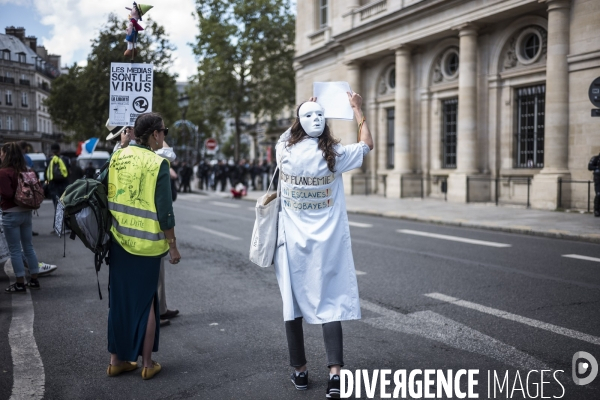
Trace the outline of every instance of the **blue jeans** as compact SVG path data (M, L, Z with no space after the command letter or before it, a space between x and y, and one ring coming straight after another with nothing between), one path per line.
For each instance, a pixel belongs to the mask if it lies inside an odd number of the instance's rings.
M2 225L10 253L11 261L16 278L20 278L25 276L25 272L23 260L23 253L28 264L30 274L34 275L39 272L39 267L37 257L32 244L32 211L24 212L11 212L2 214Z

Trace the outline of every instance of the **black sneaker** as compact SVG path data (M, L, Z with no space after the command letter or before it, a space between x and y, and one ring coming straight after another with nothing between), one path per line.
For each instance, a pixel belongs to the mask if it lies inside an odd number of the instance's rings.
M307 390L308 386L308 371L302 372L298 374L297 375L295 371L291 373L291 380L293 384L294 384L297 390Z
M16 282L15 283L9 286L5 289L5 293L8 294L27 293L26 289L25 284L20 284Z
M40 289L40 285L38 280L36 279L30 279L30 281L25 285L31 289L35 290L39 290Z
M329 379L327 390L326 393L326 398L333 398L337 399L340 398L340 377L339 375L335 375Z

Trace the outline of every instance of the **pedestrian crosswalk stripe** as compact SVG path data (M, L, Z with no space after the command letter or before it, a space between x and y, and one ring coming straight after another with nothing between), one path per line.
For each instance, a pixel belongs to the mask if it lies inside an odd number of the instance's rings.
M240 208L240 205L236 204L231 204L222 202L212 201L211 204L224 207L233 208Z
M361 299L361 309L370 311L381 315L381 317L363 318L362 322L381 329L387 329L398 332L423 337L429 340L442 343L447 346L492 358L521 370L535 370L550 369L545 363L528 354L494 338L484 334L463 324L429 310L405 314L385 308L377 304Z
M232 240L239 240L242 238L235 236L231 235L214 230L200 226L194 225L193 228L198 230L218 236Z
M445 235L413 230L403 229L398 229L397 232L407 234L428 237L446 240L466 243L500 248L511 247L511 245L502 243L493 242L477 240L454 236Z
M537 328L546 330L551 332L597 345L600 345L600 337L594 336L566 328L547 323L507 312L449 296L438 293L425 294L425 296L432 298L455 305L475 310L501 318L517 322Z
M348 223L350 226L364 228L372 228L373 226L372 224L362 223L355 222L351 221L348 222Z
M362 271L356 270L355 271L356 275L358 276L362 275L366 275L367 273Z
M597 258L586 256L574 254L569 254L565 255L562 255L562 257L571 258L589 261L600 262L600 258Z

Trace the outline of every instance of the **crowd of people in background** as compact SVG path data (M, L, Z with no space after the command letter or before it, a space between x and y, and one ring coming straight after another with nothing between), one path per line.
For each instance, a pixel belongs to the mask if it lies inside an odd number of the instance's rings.
M267 190L268 184L276 166L276 162L269 163L266 159L261 162L257 160L250 161L242 158L237 164L232 161L228 162L221 160L205 160L192 166L185 162L179 163L176 161L171 165L177 174L176 185L178 192L192 192L192 181L194 177L197 179L195 187L200 190L207 191L211 190L224 192L228 190L232 193L233 197L238 198L244 195L249 190ZM273 183L276 190L277 181L276 178Z

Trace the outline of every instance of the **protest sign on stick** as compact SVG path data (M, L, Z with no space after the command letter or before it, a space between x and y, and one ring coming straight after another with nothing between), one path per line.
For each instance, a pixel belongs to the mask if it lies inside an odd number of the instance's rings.
M115 126L133 126L137 118L140 114L152 111L153 79L153 64L121 63L111 63L110 82L110 91L109 114L110 125Z

